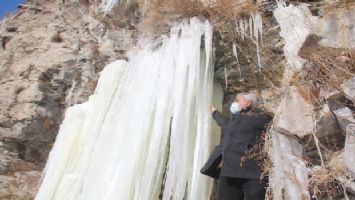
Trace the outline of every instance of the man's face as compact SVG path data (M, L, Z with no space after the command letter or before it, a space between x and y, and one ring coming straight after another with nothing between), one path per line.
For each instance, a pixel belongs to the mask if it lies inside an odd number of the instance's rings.
M236 96L236 101L240 106L242 109L245 109L251 105L251 101L247 99L242 96L238 96L237 98Z

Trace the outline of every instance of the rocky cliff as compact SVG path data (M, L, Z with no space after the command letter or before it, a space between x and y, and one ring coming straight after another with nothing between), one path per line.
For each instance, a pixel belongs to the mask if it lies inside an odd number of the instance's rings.
M95 18L89 8L78 2L40 1L29 1L19 6L16 12L8 14L0 23L0 36L2 45L0 49L0 77L1 81L0 86L1 90L0 100L0 174L1 178L0 185L0 199L31 199L35 193L37 184L48 155L62 121L65 110L68 106L86 101L88 97L94 91L99 73L106 64L119 58L125 58L125 53L133 44L134 31L125 27L121 28L112 28L108 25Z

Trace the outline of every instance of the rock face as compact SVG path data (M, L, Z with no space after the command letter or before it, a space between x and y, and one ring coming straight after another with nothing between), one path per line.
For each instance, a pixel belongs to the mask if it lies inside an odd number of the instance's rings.
M2 45L0 49L0 189L0 199L31 199L36 192L35 188L60 125L66 108L74 104L84 102L91 95L95 88L99 73L105 64L119 58L125 58L126 51L131 48L133 41L133 31L126 28L115 28L96 18L90 8L76 1L58 4L59 1L40 1L34 0L22 4L16 12L10 14L0 22L0 38Z
M342 89L345 95L354 103L355 103L355 78L351 78L353 79L346 80L341 86Z
M313 31L323 39L318 43L314 43L313 46L321 45L342 48L341 42L331 41L326 33L333 32L330 27L344 34L351 42L354 36L350 36L351 28L339 29L338 13L332 12L332 17L317 18L304 4L297 6L279 5L274 14L280 24L281 30L280 34L285 40L284 52L286 60L286 68L283 78L283 87L284 95L275 114L274 122L271 129L271 143L270 154L273 165L270 176L270 190L274 199L308 199L315 198L324 199L330 196L337 199L352 193L352 188L345 186L346 192L337 190L328 184L341 184L352 185L355 180L345 174L354 173L350 167L354 165L353 157L352 136L353 132L352 127L354 120L353 114L352 91L353 86L352 79L346 80L340 78L331 84L328 77L323 81L318 80L324 76L320 73L315 77L306 79L301 77L303 72L310 69L322 71L324 67L331 70L338 67L333 65L329 68L322 59L317 61L312 56L323 55L324 52L309 51L310 56L300 57L300 48L308 44L306 39ZM333 49L333 55L338 59L342 56ZM341 88L344 92L338 92L336 88ZM332 192L325 192L324 190L332 189ZM354 78L354 69L350 73ZM340 151L344 151L343 155L339 156ZM339 87L339 82L344 83ZM346 48L351 44L346 44ZM349 54L353 54L351 49ZM322 63L323 67L318 64Z
M272 170L271 185L273 196L276 199L287 199L294 200L305 199L309 199L308 184L308 170L306 166L306 162L302 158L302 145L294 138L289 137L271 130L271 136L273 144L271 150L271 159L274 166Z
M296 135L301 138L312 133L314 129L314 114L312 105L305 101L303 97L299 94L296 87L292 86L286 90L283 98L279 106L277 113L279 113L274 120L274 129L285 134Z

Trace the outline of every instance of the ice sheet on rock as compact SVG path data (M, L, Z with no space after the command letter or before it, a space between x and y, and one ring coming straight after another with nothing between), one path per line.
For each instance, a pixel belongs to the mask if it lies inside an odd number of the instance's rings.
M322 38L319 44L335 48L355 48L355 13L353 9L346 9L341 12L335 10L327 12L328 13L318 20L315 34L319 35Z
M206 21L201 21L195 17L173 27L169 38L165 37L159 46L155 45L149 45L138 51L130 53L129 62L117 61L106 66L102 72L95 93L90 97L88 102L68 108L55 143L45 168L43 181L35 200L84 200L159 199L159 195L163 194L162 199L182 199L185 195L190 199L209 199L212 188L213 180L200 174L199 170L207 159L213 146L219 143L219 133L212 133L211 117L206 106L212 102L213 79L212 44L212 26ZM221 88L215 88L218 98L221 104ZM165 173L165 182L163 178Z
M270 175L270 186L273 192L274 199L288 199L293 200L306 199L310 199L308 188L308 169L302 158L302 146L297 140L280 132L287 132L292 134L296 134L301 137L306 135L312 133L314 125L312 115L308 115L302 120L306 119L306 127L301 127L294 123L296 119L294 115L287 116L284 114L293 112L285 112L286 104L281 103L278 110L279 114L275 116L273 128L271 132L271 152L269 152L274 166ZM280 35L285 40L284 53L286 61L285 71L283 77L283 84L287 84L294 72L300 70L303 66L304 60L297 55L308 35L312 33L312 29L316 18L311 15L311 13L305 4L301 4L297 6L291 4L287 6L283 3L278 2L278 6L274 12L274 16L280 25L281 30ZM306 106L298 107L291 103L294 108L305 108L303 112L298 113L305 116L305 113L313 112L309 105L304 102L302 97L296 99L301 101L295 103L300 103ZM300 95L295 91L290 94ZM288 91L295 90L292 87ZM275 131L276 128L279 132Z
M103 0L100 5L99 8L99 9L105 13L107 13L111 11L117 4L121 3L121 0Z
M300 143L296 140L292 138L286 136L275 131L271 131L271 137L272 143L271 152L271 159L273 164L273 168L270 175L270 186L273 192L273 198L276 199L298 200L301 199L311 199L308 190L308 170L304 162L301 157L302 155L302 147Z
M116 88L108 86L113 85L118 85L125 70L126 64L122 61L117 61L107 66L103 71L101 76L106 78L100 78L94 94L90 98L88 102L68 108L64 119L54 145L51 151L44 171L44 178L38 193L35 199L75 199L78 185L82 185L83 173L90 164L88 159L95 141L99 135L102 124L107 116L110 106L110 100L113 98ZM81 166L84 164L88 166Z
M299 51L307 37L311 32L315 20L317 20L317 17L313 17L311 13L306 4L302 4L295 6L291 4L287 6L283 3L278 3L278 6L274 12L274 15L280 26L281 30L280 35L285 41L284 50L284 54L287 62L287 66L285 70L284 78L284 82L288 80L292 75L293 71L299 71L303 66L305 60L298 56Z

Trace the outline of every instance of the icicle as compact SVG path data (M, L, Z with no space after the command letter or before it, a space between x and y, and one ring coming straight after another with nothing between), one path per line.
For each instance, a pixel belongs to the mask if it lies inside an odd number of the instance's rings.
M249 27L248 22L247 20L243 20L244 24L245 35L247 35L247 31Z
M71 88L70 88L68 93L65 99L66 105L66 107L69 107L73 105L72 98L73 100L73 92L76 86L76 82L74 78L72 81Z
M163 193L162 200L183 199L186 194L187 199L209 199L211 195L213 180L200 174L199 170L207 159L213 146L219 143L219 135L211 132L212 125L210 114L207 107L212 101L213 78L212 41L212 26L206 21L202 21L197 18L193 18L173 27L169 38L162 39L162 45L154 50L153 45L149 45L138 51L130 53L129 62L117 61L106 66L102 72L95 93L90 97L88 102L68 108L59 132L45 168L43 181L35 200L112 200L123 199L142 200L159 199L159 195ZM222 94L220 87L216 93ZM163 174L167 179L163 184ZM164 191L160 190L164 183Z
M262 23L260 14L256 13L257 14L252 14L252 16L254 23L254 30L253 34L255 39L257 59L259 71L262 68L260 52L259 41L259 34L261 30L262 32Z
M259 42L256 42L257 52L257 59L259 71L262 67L261 60L259 45Z
M237 49L235 43L233 43L233 48L232 46L233 50L233 53L237 61L237 65L239 73L239 77L241 80L242 76L241 78L241 72L239 60L238 55Z
M236 27L235 28L238 35L241 35L241 33L239 29L239 25L237 21L235 25Z
M260 41L262 45L263 42L263 31L262 18L260 14L260 13L257 12L257 13L253 15L254 27L254 35L259 34L260 36ZM257 29L257 32L259 33L256 33L255 29Z
M241 35L243 40L244 40L245 31L244 24L243 20L240 20L239 23Z
M115 6L123 2L124 1L118 0L103 0L100 5L99 8L99 9L105 13L107 13L111 11ZM125 3L129 3L129 0L127 1L125 1Z
M251 15L249 18L249 23L250 37L251 39L253 36L253 19ZM254 30L255 32L255 29Z
M228 77L229 75L226 67L224 67L224 73L225 85L225 89L229 88L228 87Z

